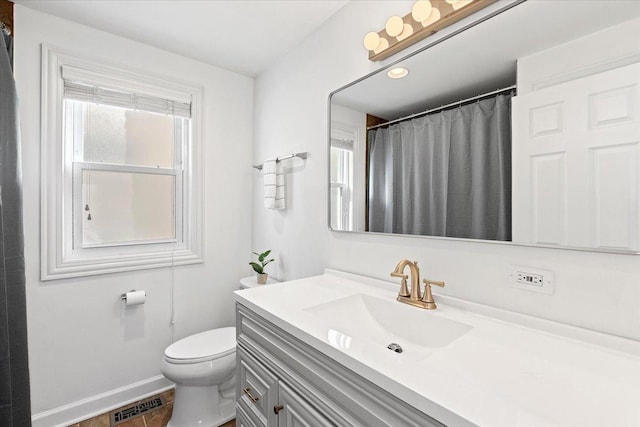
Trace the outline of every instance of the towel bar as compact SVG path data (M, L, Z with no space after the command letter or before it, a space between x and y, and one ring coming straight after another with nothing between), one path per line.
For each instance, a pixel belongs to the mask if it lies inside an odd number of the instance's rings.
M289 159L296 157L303 159L306 159L308 155L308 152L302 152L298 153L294 153L280 157L275 158L276 162ZM260 170L263 168L263 163L259 163L261 164L253 165L253 168Z

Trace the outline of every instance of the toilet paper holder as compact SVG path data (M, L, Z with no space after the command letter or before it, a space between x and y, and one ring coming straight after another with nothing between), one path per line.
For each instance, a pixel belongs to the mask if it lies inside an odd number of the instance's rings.
M121 300L126 301L127 299L127 295L128 291L127 293L122 293L121 296ZM135 291L137 290L133 289L128 292L137 292Z
M121 293L121 299L125 304L126 306L144 304L146 299L146 291L137 291L134 289L126 293Z

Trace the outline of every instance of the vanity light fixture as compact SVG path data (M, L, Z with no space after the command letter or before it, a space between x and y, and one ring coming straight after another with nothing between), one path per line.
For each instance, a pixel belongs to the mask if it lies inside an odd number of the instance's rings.
M408 69L401 67L397 67L388 71L387 76L390 78L395 79L399 79L404 77L407 76L409 72Z
M452 5L455 10L456 10L460 9L473 1L474 0L445 0L447 3Z
M384 29L377 32L370 32L365 35L364 44L369 53L369 60L374 61L380 61L423 39L481 9L495 2L497 0L419 0L414 3L411 13L403 17L393 16L388 19Z

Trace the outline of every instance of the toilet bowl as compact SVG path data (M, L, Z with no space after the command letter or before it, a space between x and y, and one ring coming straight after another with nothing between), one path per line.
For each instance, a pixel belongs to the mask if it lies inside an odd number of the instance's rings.
M234 327L227 327L202 332L177 341L166 348L161 370L165 377L176 383L172 417L166 427L216 427L235 418L234 396L236 356L236 331Z

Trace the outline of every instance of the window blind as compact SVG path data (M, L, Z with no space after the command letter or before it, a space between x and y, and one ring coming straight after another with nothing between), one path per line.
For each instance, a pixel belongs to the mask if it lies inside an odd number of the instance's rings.
M331 139L331 147L334 148L346 150L353 151L354 147L354 141L349 139L345 139L333 137Z
M191 118L191 103L176 101L145 95L96 86L91 84L86 84L68 80L64 80L64 98L72 100L96 103L157 113L187 118Z

